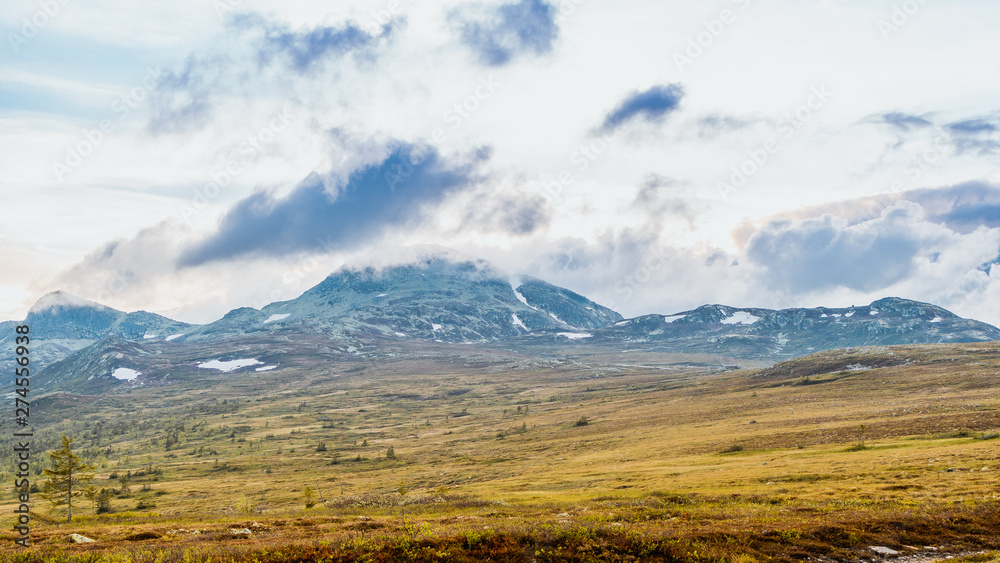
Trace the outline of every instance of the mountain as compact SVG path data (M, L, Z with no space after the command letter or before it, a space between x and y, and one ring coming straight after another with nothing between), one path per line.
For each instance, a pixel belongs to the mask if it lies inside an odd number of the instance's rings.
M240 308L207 325L190 325L146 312L125 313L60 292L46 295L32 308L26 321L31 327L33 366L42 369L46 388L96 389L108 385L160 385L168 381L205 379L202 364L236 362L234 370L283 369L296 365L314 366L347 358L416 357L425 352L464 355L460 350L499 351L537 358L583 357L592 351L608 354L637 351L771 362L824 350L879 345L969 342L1000 340L1000 328L956 315L938 306L897 298L884 298L865 306L779 310L709 305L671 315L647 315L629 319L574 292L528 276L514 280L485 261L432 248L393 264L359 264L342 267L294 300L269 304L261 309ZM13 323L5 323L1 345L13 352Z
M623 321L593 332L592 342L599 343L651 347L662 350L723 354L751 358L776 358L797 356L830 349L877 345L948 343L1000 340L1000 329L988 324L960 317L938 306L894 297L876 300L868 306L841 308L801 308L777 310L709 305L668 316L648 315Z
M556 319L579 329L595 329L604 327L624 319L619 313L595 303L580 295L568 290L529 276L524 276L515 291L523 302L534 309L542 311Z
M57 291L41 297L30 309L24 321L18 322L6 322L0 329L0 345L8 358L13 350L15 335L13 328L24 323L30 327L31 351L31 362L36 367L41 367L86 347L104 338L114 336L129 340L164 338L184 332L194 326L144 311L127 313L83 299L63 291Z
M242 308L230 312L224 318L186 334L178 341L193 342L294 329L318 330L332 337L365 338L379 337L420 339L444 342L493 342L541 331L559 331L576 332L605 326L623 319L621 315L569 290L529 277L513 284L507 275L482 260L428 254L411 263L386 267L363 266L341 268L294 300L270 304L261 310Z

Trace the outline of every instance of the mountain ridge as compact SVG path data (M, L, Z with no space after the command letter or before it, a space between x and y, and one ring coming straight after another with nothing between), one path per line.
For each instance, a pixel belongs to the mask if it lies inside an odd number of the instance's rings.
M670 315L652 314L625 319L620 314L570 290L530 276L512 278L488 262L458 253L435 254L432 250L398 265L354 265L341 267L293 300L271 303L259 309L245 307L234 309L215 322L194 326L144 311L127 313L62 292L47 293L29 311L27 320L34 334L33 363L42 368L91 346L109 348L125 342L226 347L226 341L298 334L344 342L357 349L361 342L401 340L507 346L511 348L561 345L642 348L663 352L693 353L764 359L779 359L829 349L857 346L1000 340L1000 328L961 317L937 305L893 297L879 299L866 306L771 309L710 304ZM13 331L6 330L0 341L8 350Z

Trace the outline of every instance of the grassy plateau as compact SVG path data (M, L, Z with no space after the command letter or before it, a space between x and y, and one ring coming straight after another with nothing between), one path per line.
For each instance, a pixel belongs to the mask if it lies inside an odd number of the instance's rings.
M74 499L74 520L33 493L31 548L14 545L14 464L5 465L0 560L22 563L457 561L676 561L680 562L847 561L882 558L872 545L897 550L899 561L997 561L1000 544L1000 343L867 348L826 352L759 369L709 367L739 362L607 350L553 360L497 351L443 345L375 359L305 363L267 372L202 373L150 388L138 385L97 396L57 394L33 398L32 416L41 421L34 443L33 472L49 465L43 451L56 448L62 433L74 439L74 450L95 467L91 484L112 494L105 512L83 496ZM72 543L70 533L92 538L92 543Z

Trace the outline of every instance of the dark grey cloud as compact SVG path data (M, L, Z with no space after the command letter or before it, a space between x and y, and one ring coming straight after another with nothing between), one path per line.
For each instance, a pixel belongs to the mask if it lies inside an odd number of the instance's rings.
M994 116L977 117L948 122L935 121L930 114L916 115L899 112L890 112L864 118L863 123L874 123L887 126L896 135L896 141L888 147L893 150L898 149L911 140L923 138L928 130L933 131L937 138L936 144L953 149L955 154L991 155L1000 152L1000 118Z
M628 95L617 107L607 114L600 128L602 132L609 133L628 123L638 120L656 124L661 123L670 114L677 110L684 95L684 89L678 84L655 86L644 91L637 91Z
M889 125L896 129L904 131L909 131L913 129L933 126L932 122L920 116L896 112L892 112L883 114L877 117L876 121Z
M197 52L190 55L181 68L165 73L151 95L151 115L148 128L153 134L183 132L202 127L210 121L214 110L228 97L251 97L262 92L269 92L288 101L297 102L289 84L296 79L322 79L329 66L349 56L360 65L369 65L403 25L403 20L395 20L383 26L378 33L369 33L353 22L346 22L338 26L318 26L311 29L295 30L257 14L242 14L229 19L226 26L225 48L215 52Z
M484 149L467 160L448 160L439 155L436 150L397 142L384 159L356 170L330 190L331 178L313 173L288 195L280 198L271 193L259 192L236 203L226 214L215 232L182 253L178 264L183 267L194 266L213 261L256 256L280 256L291 253L323 250L327 251L345 249L367 242L390 228L416 224L426 217L427 210L453 193L477 184L476 167L490 156Z
M693 228L697 214L692 204L692 198L683 191L683 186L675 179L656 174L649 174L640 185L636 196L632 203L633 208L645 212L649 217L653 225L659 228L665 221L681 219Z
M925 209L927 220L944 225L957 232L967 233L981 227L992 228L1000 228L1000 187L980 180L951 186L929 189L923 189L904 192L901 197L905 200L917 203Z
M845 220L848 226L858 225L878 218L888 209L902 202L918 204L924 213L923 221L943 226L956 233L967 234L980 228L1000 228L1000 186L984 181L970 181L954 185L935 187L827 203L781 214L773 220L801 221L829 215ZM748 225L740 228L746 241L755 230Z
M924 251L924 238L915 225L920 219L920 208L911 204L905 204L887 210L877 219L850 226L846 220L830 215L798 221L785 220L773 222L751 236L744 253L752 263L764 267L773 286L795 293L842 287L862 291L871 291L881 289L905 278L914 270L914 258Z
M512 193L479 193L466 211L462 228L483 232L497 232L515 236L531 235L548 227L552 217L552 207L545 198L520 192Z
M247 36L257 38L254 42L259 66L266 66L278 63L299 74L312 71L326 61L350 54L363 59L370 59L374 54L372 48L378 45L380 41L393 35L400 22L390 22L376 35L363 30L355 22L348 22L338 26L319 26L308 30L294 31L286 26L266 19L258 14L245 14L232 18L231 27Z
M697 120L698 136L704 139L713 139L725 133L740 130L750 126L753 122L748 120L731 116L719 114L714 114L701 117Z
M962 135L972 135L986 133L991 133L997 131L997 126L993 123L984 119L972 119L948 124L947 128L954 133Z
M556 8L544 0L521 0L517 2L485 7L481 4L468 4L460 7L450 14L450 19L457 29L460 41L475 53L481 62L490 66L504 66L521 54L542 55L551 52L558 33L558 26L555 21Z
M975 118L946 124L945 128L949 133L958 153L974 153L980 155L996 154L1000 150L1000 135L996 134L1000 131L1000 120L993 118Z

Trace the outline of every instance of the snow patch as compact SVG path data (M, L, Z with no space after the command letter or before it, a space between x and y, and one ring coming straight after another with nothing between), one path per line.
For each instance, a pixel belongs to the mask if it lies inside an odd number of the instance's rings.
M398 337L405 337L407 336L403 333L399 332L394 332L394 334Z
M590 338L594 335L587 333L579 333L561 332L557 335L572 340L576 340Z
M720 322L723 324L732 325L749 325L755 323L760 318L744 311L738 311Z
M869 314L869 315L874 316L879 314L879 311L875 310L871 310Z
M157 335L155 334L149 334L147 331L143 336L142 338L145 339L150 339L157 338Z
M944 319L941 317L936 317L931 320L928 322L935 323L939 323L943 321Z
M256 372L263 372L272 370L277 368L279 366L273 365L268 365L270 366L266 366L260 367L255 369Z
M822 318L827 318L830 316L826 314L822 314L821 317Z
M664 317L663 322L666 323L673 323L679 320L686 318L687 315L672 315L674 316Z
M433 332L437 332L441 330L443 327L443 325L432 323L432 328Z
M265 320L262 324L266 325L267 324L278 321L283 320L291 316L290 314L272 314L269 318Z
M847 313L843 316L846 318L849 318L855 315L855 311L852 311Z
M630 320L624 320L622 321L618 322L613 326L623 326L630 323Z
M135 370L128 368L118 368L111 374L113 378L120 380L129 381L135 380L141 373Z
M216 360L198 364L197 368L208 369L215 369L227 373L245 367L263 364L259 360L251 358L245 358L226 361Z
M534 307L529 304L524 296L519 292L519 288L515 287L514 282L509 279L509 282L516 298L525 305L532 309L537 311L538 309Z
M184 333L181 333L177 334L171 335L165 338L165 341L171 341L180 337L184 336Z
M376 298L382 298L387 296L389 294L384 293L380 293L382 294L377 295Z
M519 318L516 314L512 314L512 318L514 325L519 327L523 329L527 332L531 332L530 331Z

